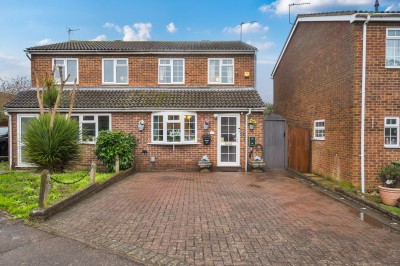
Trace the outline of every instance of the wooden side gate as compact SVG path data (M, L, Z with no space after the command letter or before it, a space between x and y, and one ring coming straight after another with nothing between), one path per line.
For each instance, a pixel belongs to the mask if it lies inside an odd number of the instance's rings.
M288 167L301 173L305 173L310 171L311 161L311 144L310 133L308 129L302 128L289 128L288 147Z
M267 116L264 122L264 160L266 164L263 170L274 169L285 169L287 165L287 159L286 136L286 123L285 119L280 116L275 114L270 114L272 115Z

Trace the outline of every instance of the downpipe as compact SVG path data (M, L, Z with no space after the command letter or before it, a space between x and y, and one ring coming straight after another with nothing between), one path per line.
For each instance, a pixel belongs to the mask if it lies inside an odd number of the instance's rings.
M251 108L249 108L249 112L246 114L245 119L245 150L245 172L249 171L248 170L248 125L248 116L252 113Z

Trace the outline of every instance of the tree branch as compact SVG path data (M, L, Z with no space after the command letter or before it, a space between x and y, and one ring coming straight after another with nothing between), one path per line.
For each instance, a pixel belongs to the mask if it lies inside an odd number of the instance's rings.
M35 77L36 85L37 98L39 106L40 114L41 115L45 114L44 113L43 100L43 91L40 90L40 84L38 76L35 69L33 69L33 73Z
M74 86L72 91L70 93L70 104L69 111L67 119L70 119L72 114L74 104L75 100L76 92L76 88L77 78L75 78L74 82Z

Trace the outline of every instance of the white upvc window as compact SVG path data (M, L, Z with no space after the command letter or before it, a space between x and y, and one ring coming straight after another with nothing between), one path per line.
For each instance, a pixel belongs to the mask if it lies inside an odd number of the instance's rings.
M190 112L162 112L158 113L152 113L152 143L157 144L193 144L197 143L197 114Z
M90 144L94 144L98 135L100 131L105 130L111 130L111 114L72 114L71 119L78 121L81 133L80 138L80 142Z
M208 61L208 83L211 84L234 84L234 59L232 58L209 58Z
M111 59L107 58L102 60L102 83L105 84L128 84L128 59L121 58L115 59Z
M60 75L58 66L62 66L62 76L63 80L65 80L69 74L69 76L68 81L67 79L66 84L74 84L75 79L77 79L77 83L78 85L79 81L78 60L79 59L73 58L54 58L52 61L52 67L55 71L54 76L56 83L60 84Z
M399 117L385 117L384 130L384 147L399 147Z
M400 68L400 28L390 28L386 29L386 67L389 68Z
M325 140L325 120L315 120L314 123L314 135L313 139L316 140Z
M35 114L18 114L17 117L17 145L18 167L31 167L35 166L35 165L29 162L24 154L23 154L25 150L25 144L23 143L23 139L27 129L32 119L36 119L39 115Z
M158 83L161 84L183 84L184 82L184 72L185 66L184 68L185 63L184 59L176 59L161 58L159 59L158 72Z

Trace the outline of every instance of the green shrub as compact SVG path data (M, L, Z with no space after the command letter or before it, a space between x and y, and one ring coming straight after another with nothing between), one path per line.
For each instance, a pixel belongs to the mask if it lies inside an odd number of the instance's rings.
M44 80L45 85L45 89L43 95L43 102L47 107L52 108L54 107L58 94L58 90L55 84L54 79L55 78L48 78Z
M400 184L400 167L396 165L392 164L391 164L381 168L378 172L378 175L383 185L383 186L387 187L394 188L398 185L396 184Z
M73 120L67 119L65 115L57 114L55 117L54 125L52 129L50 129L50 124L51 114L47 113L35 119L32 119L23 137L24 149L23 155L27 157L28 160L43 169L48 169L51 173L62 171L74 160L79 159L80 152L79 139L79 127L77 122Z
M120 131L101 131L96 141L96 155L99 160L106 166L108 171L111 172L115 171L115 159L117 155L119 156L120 168L125 169L129 168L132 164L134 160L134 155L133 151L137 144L136 138L130 134L126 134Z

